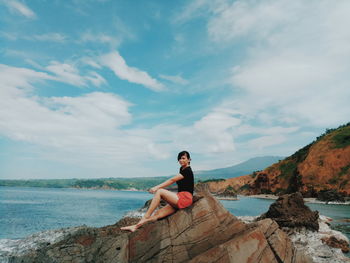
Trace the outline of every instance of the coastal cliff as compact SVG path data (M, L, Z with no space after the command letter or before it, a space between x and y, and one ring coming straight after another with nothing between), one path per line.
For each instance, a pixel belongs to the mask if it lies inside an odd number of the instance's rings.
M342 201L345 197L350 196L350 123L337 128L328 130L314 141L296 152L292 155L272 165L261 171L258 171L251 174L225 180L218 182L211 182L207 183L211 192L223 191L225 188L230 187L234 188L236 192L247 195L264 194L274 194L278 195L300 191L304 197L322 197L328 201L327 195L335 199L330 201Z

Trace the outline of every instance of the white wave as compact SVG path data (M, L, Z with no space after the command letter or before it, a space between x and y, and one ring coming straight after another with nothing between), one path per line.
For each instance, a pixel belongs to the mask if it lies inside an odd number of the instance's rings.
M131 211L125 214L123 217L127 217L138 218L142 218L145 213L146 212L137 211L138 210L134 211Z
M71 234L84 227L80 226L78 227L72 227L45 231L33 234L22 239L0 239L0 262L8 262L8 258L11 256L18 256L23 255L29 252L30 250L39 248L41 245L45 244L58 242L64 238L67 234Z

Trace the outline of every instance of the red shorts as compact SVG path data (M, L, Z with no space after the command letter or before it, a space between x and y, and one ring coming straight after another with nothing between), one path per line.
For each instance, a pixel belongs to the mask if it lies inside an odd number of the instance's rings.
M179 199L177 204L178 208L183 208L187 207L191 205L193 200L193 197L191 193L186 191L180 191L182 192L178 192L177 195Z

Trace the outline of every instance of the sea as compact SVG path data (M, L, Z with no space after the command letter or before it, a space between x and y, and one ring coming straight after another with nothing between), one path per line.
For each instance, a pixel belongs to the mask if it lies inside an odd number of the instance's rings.
M21 239L29 235L42 231L83 225L97 227L114 224L124 216L144 206L145 202L154 196L148 192L140 191L98 190L66 188L40 188L18 187L0 187L0 240L0 244L6 244L2 240L12 240ZM266 212L274 200L255 198L240 196L238 201L228 200L219 200L227 210L236 216L256 216ZM350 239L350 205L333 205L305 203L313 210L318 210L320 214L333 218L331 227L340 231Z

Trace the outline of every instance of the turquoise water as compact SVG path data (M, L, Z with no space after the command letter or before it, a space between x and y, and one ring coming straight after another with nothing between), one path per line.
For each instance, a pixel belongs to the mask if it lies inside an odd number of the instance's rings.
M39 232L45 230L82 225L95 226L97 227L115 223L128 212L138 209L143 206L145 202L153 197L153 194L146 192L102 190L64 189L40 188L32 188L0 187L0 239L6 238L13 239L21 238L33 233ZM224 207L237 216L257 216L267 211L273 200L240 197L239 201L220 200ZM350 206L338 205L306 204L313 210L318 210L321 214L334 218L333 225L343 232L350 238L350 224L340 220L350 217Z

